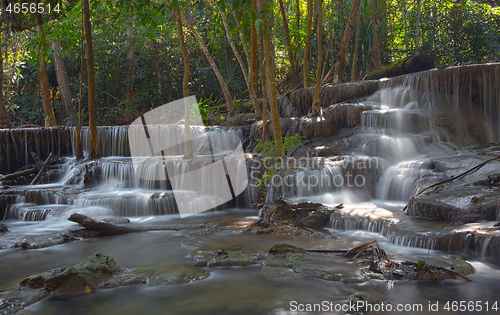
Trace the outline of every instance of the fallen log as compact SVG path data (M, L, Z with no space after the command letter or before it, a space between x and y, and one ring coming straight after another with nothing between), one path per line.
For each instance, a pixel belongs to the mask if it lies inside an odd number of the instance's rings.
M31 174L36 172L40 169L36 166L35 167L25 170L16 172L2 176L1 178L0 176L0 180L5 180L15 178L19 176L23 176Z
M198 229L203 227L203 225L182 225L160 226L138 227L127 226L115 224L96 219L82 214L74 213L67 219L77 223L89 230L97 232L97 234L92 234L92 237L97 236L102 236L117 235L136 232L157 231L167 230L176 231L190 229Z
M30 185L32 185L36 184L36 183L43 172L46 168L51 157L52 157L52 153L50 153L43 165L36 176L33 180Z
M116 235L129 233L134 232L139 232L144 231L144 228L138 228L134 227L117 225L112 223L108 223L104 221L92 218L88 216L83 215L75 213L70 216L68 220L78 223L84 227L92 230L99 231L100 235Z

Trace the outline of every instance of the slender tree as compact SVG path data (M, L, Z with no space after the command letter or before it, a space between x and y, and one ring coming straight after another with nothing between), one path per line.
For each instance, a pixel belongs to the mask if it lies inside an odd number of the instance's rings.
M408 34L407 29L407 13L406 0L402 0L403 13L404 25L404 29L405 47L405 51L406 49L405 55L407 55L409 50Z
M265 69L269 90L271 114L271 118L273 126L273 132L274 142L276 149L276 155L283 158L285 153L283 146L281 128L277 103L277 96L275 72L275 67L274 46L271 39L271 31L269 15L269 7L273 0L259 0L262 4L261 8L265 6L265 12L263 15L263 44L265 55Z
M221 86L226 102L229 113L231 116L234 105L233 99L229 90L228 86L219 70L217 65L212 57L208 48L199 34L188 19L184 19L182 16L182 21L189 29L194 36L203 52L214 72Z
M256 0L252 0L252 8L253 10L251 16L251 23L250 46L250 73L249 75L251 91L257 99L257 40L258 36L255 24L256 20L255 8L257 7ZM264 114L267 116L268 113L263 113L258 103L254 104L254 109L257 116L264 119Z
M323 56L322 45L323 47L322 38L322 10L323 0L318 0L318 16L317 31L318 53L318 62L316 74L315 88L314 93L314 98L312 106L312 112L315 113L319 110L321 105L320 98L321 76L322 72Z
M266 140L268 132L267 128L268 122L268 113L270 97L269 86L267 82L267 78L265 66L265 53L263 43L263 38L262 23L259 24L261 25L257 30L257 43L259 54L259 59L261 79L261 83L263 98L263 111L262 109L263 115L262 117L263 121L263 125L262 140ZM259 7L257 7L257 0L253 0L255 3L255 8L258 8L257 11L258 13L260 11L261 3L258 3ZM261 16L259 20L263 19Z
M181 50L184 68L183 81L182 89L185 102L185 137L184 158L189 159L193 158L193 151L190 121L190 105L187 100L189 96L189 78L190 70L189 57L185 42L184 32L182 24L182 20L178 1L174 0L173 9L174 16L176 23L177 36L178 40ZM167 5L169 5L168 0L164 0Z
M35 14L36 16L37 28L38 34L40 37L40 41L38 54L39 58L39 67L38 74L40 78L40 82L42 99L44 112L45 127L52 127L56 126L56 121L50 97L50 91L48 75L47 68L47 63L45 59L45 51L44 47L46 44L45 32L43 27L43 23L41 13L37 10ZM34 3L38 6L39 1L38 0Z
M6 12L6 5L5 1L2 1L2 13L0 16L0 128L11 128L12 126L8 113L5 107L4 93L3 86L4 80L3 69L3 65L4 61L2 51L2 38L4 22L6 23L8 16Z
M419 36L420 22L421 14L422 0L418 0L417 12L416 23L415 45L415 54L418 54L419 52Z
M216 1L213 2L217 9L221 17L226 33L228 41L233 52L239 64L243 74L247 87L249 91L251 102L255 110L257 116L261 117L262 115L258 106L256 93L253 87L247 71L240 54L237 49L231 36L228 22L224 11L219 6ZM229 94L229 89L228 92Z
M84 23L86 44L87 56L87 69L88 91L88 101L89 123L90 145L90 158L95 159L99 157L98 146L97 129L96 106L96 97L95 74L92 39L89 2L88 0L82 0L82 6L84 17Z
M360 18L361 14L358 14L356 20L356 24L355 39L354 43L355 43L353 58L352 68L351 73L351 81L355 81L356 79L357 64L358 54L359 39L360 25Z
M377 4L376 0L371 0L371 19L373 35L373 42L372 49L374 56L375 63L375 67L379 67L381 64L380 54L379 43L377 33L377 29L376 24L377 26L376 19L376 8Z
M58 85L61 96L61 101L63 106L65 110L65 115L68 119L68 123L72 121L74 113L74 110L72 98L72 94L68 77L65 64L60 52L62 49L60 44L56 42L52 42L52 47L54 51L54 66Z
M2 32L0 32L0 128L10 128L12 127L11 123L10 118L5 107L4 95L3 86L4 77L3 72L3 65L2 42Z
M283 23L283 27L285 38L287 51L291 66L292 84L292 88L297 88L298 84L298 79L297 68L295 58L294 48L291 41L290 34L287 17L286 14L283 2L283 0L278 0L280 8L280 12L282 17Z
M303 66L303 83L304 87L308 87L309 85L309 79L308 75L309 71L309 65L308 67L309 57L310 44L311 32L311 28L313 13L313 0L307 0L307 29L305 45L304 51Z
M343 73L345 68L348 63L348 44L351 37L354 25L355 19L359 12L361 0L353 0L349 17L343 35L339 52L336 58L336 62L331 68L323 80L323 82L332 82L335 84L342 82Z

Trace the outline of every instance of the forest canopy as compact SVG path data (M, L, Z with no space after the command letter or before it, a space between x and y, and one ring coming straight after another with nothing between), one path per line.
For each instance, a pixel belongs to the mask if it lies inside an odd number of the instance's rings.
M183 75L184 67L177 26L175 10L179 9L190 68L189 93L197 96L203 118L215 123L233 112L252 108L252 89L256 98L262 98L262 66L269 54L263 53L265 47L251 47L269 34L274 50L275 79L278 93L284 93L298 87L313 86L319 77L324 84L333 82L326 76L339 60L346 64L340 71L339 82L362 79L374 69L408 56L426 54L434 58L436 65L457 65L498 61L500 54L500 7L496 1L402 0L289 0L264 1L236 0L227 1L211 0L178 0L162 1L101 0L89 2L95 74L97 125L128 124L139 115L155 107L183 97ZM83 105L81 112L86 124L88 84L85 65L86 57L82 58L84 40L82 22L82 2L69 0L45 1L43 12L25 11L20 1L3 0L1 11L1 51L3 70L1 109L6 111L13 125L47 125L47 117L44 113L42 67L46 67L48 86L47 101L52 105L57 125L73 126L77 124L79 98ZM252 54L257 50L256 71L252 74ZM223 92L221 80L225 82L228 91ZM234 104L229 109L228 94ZM259 84L252 83L254 75Z

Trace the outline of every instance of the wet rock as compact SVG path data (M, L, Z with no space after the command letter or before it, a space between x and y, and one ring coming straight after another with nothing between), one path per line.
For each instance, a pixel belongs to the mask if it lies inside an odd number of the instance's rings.
M16 286L8 291L2 293L3 300L0 306L0 310L4 314L14 313L48 296L62 296L78 294L85 294L105 286L106 282L116 273L123 271L111 257L98 253L90 256L82 262L71 268L63 267L53 269L38 275L31 276L24 279Z
M255 122L257 118L255 114L253 113L248 113L244 114L239 114L229 118L228 119L224 121L223 125L226 126L240 126L247 125L251 124Z
M372 94L378 89L378 81L361 81L335 85L329 85L322 87L320 94L321 107L326 108L333 104L337 104L343 102ZM300 117L308 114L312 105L313 99L313 88L302 88L293 91L278 98L278 106L281 117Z
M273 204L267 204L262 207L260 213L262 220L254 225L249 227L247 231L253 231L258 234L266 234L271 233L279 235L291 235L302 236L319 237L323 238L328 236L316 229L326 226L329 220L332 209L321 204L308 202L292 203L288 203L284 201L279 201Z
M354 312L351 312L351 310L346 311L345 314L364 314L371 310L376 309L374 306L377 305L382 306L382 304L387 303L365 292L358 291L349 296L347 301L347 305L355 305L356 307ZM360 306L359 308L356 306Z
M9 231L8 227L4 223L0 223L0 234L3 234Z
M479 188L471 188L458 190L440 191L439 188L427 194L411 199L408 203L406 214L414 216L422 217L459 224L477 222L485 220L490 221L495 221L498 215L500 200L500 194L494 191L486 192Z
M209 272L199 268L190 265L182 264L172 266L170 265L164 265L160 264L160 265L148 267L140 267L132 269L128 275L116 277L113 281L121 282L126 280L127 285L132 280L137 281L139 279L145 283L152 286L172 284L180 284L194 282L207 278L210 274Z
M111 257L97 252L72 268L65 268L65 267L54 269L43 274L29 277L21 281L19 285L34 288L44 287L50 292L54 292L53 295L63 295L80 294L84 293L87 285L92 291L97 289L108 279L113 276L113 274L121 271L121 269Z
M304 255L308 252L303 248L295 245L284 243L275 243L268 251L268 253L272 255L277 255L296 254L300 254Z

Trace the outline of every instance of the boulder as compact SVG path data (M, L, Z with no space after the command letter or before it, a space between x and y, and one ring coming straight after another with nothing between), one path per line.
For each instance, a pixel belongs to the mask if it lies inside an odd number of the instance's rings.
M397 60L389 65L379 68L367 75L365 79L369 80L373 80L383 78L389 78L411 73L418 72L431 69L435 67L435 62L433 57L424 54L412 56Z

